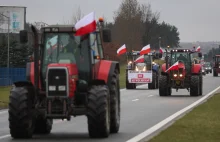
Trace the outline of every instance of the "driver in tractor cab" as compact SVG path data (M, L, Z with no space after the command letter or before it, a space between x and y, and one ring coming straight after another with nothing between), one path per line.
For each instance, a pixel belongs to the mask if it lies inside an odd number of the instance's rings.
M62 52L65 53L71 53L75 54L75 53L77 49L78 45L75 40L74 36L69 36L68 43L67 45L63 47Z
M184 62L187 62L187 60L181 53L180 56L176 59L179 60L180 60Z

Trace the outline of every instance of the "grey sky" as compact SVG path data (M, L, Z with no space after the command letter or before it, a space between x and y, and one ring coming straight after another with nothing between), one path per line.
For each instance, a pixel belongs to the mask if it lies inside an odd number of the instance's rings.
M174 25L179 29L181 41L220 41L220 30L219 26L220 24L220 20L219 16L220 10L219 6L220 4L220 0L138 0L142 3L146 3L150 2L154 11L159 11L161 14L160 21L165 20L164 21ZM71 18L76 10L79 6L84 14L87 14L95 10L97 18L104 15L108 21L113 21L113 12L117 10L122 0L1 0L1 5L20 6L27 6L27 21L29 22L42 21L49 24L54 24L58 23L71 22Z

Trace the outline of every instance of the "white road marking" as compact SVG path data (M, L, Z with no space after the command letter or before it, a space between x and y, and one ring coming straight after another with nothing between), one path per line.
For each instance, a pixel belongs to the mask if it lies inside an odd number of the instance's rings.
M12 136L10 135L3 135L5 136L0 136L0 139L2 139Z
M131 100L134 101L138 101L140 99L133 99L135 100Z
M0 110L0 114L4 114L8 112L8 108L7 110L1 111Z
M151 97L155 95L150 95L147 97Z
M220 89L220 86L218 87L206 95L195 102L179 111L165 119L160 122L152 127L143 132L127 141L125 142L137 142L144 139L145 138L154 132L155 132L164 126L169 123L173 120L189 110L195 107L202 102L212 95L219 89Z

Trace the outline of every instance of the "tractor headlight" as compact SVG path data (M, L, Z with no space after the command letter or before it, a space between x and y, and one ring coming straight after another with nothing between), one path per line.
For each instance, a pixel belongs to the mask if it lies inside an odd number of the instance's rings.
M175 77L177 77L177 74L172 75Z
M144 66L143 71L146 71L146 66Z
M178 75L181 77L183 77L183 74Z
M135 70L138 71L138 67L136 66Z
M132 61L129 61L128 64L132 64Z

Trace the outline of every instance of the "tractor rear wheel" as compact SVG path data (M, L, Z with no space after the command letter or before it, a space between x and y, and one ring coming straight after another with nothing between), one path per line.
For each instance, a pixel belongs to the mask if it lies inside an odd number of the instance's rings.
M216 70L213 70L213 75L214 77L218 76L218 72L217 74Z
M202 74L200 74L199 79L199 86L200 84L199 89L200 89L199 92L200 90L199 95L202 96L203 92L203 78Z
M126 69L126 89L136 89L136 84L134 83L129 83L128 78L128 73Z
M51 119L41 118L37 118L35 122L35 128L34 133L39 134L49 134L51 132L52 128L53 120Z
M104 138L109 136L110 130L110 96L108 87L105 85L95 85L93 86L92 86L88 93L88 110L87 114L88 122L88 128L89 134L91 138Z
M199 96L200 94L200 84L199 80L200 82L199 78L201 78L197 75L195 75L191 77L190 88L190 96Z
M110 91L110 95L111 109L110 107L111 115L111 119L110 132L113 133L117 133L119 131L120 123L120 92L119 77L118 72L116 69L115 71L112 78Z
M157 87L157 76L156 72L153 71L152 76L152 83L148 83L148 89L156 89Z
M162 96L170 96L171 94L171 90L172 92L171 87L168 87L168 76L162 75L160 75L159 82L159 95Z
M32 138L34 128L33 113L33 102L31 99L30 95L25 87L13 87L10 93L9 100L9 111L8 109L9 115L9 123L10 133L13 138Z

